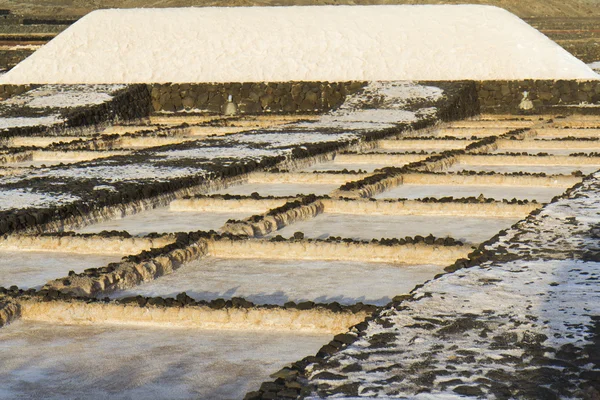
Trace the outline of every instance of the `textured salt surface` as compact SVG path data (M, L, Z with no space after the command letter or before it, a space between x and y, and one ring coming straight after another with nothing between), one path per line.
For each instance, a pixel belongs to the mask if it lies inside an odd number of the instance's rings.
M0 129L5 129L19 127L44 126L48 126L64 122L64 121L58 114L56 115L45 116L39 117L4 117L0 118Z
M467 392L482 398L595 398L600 367L597 362L600 315L600 262L596 262L598 255L598 228L600 221L600 173L596 175L566 197L548 205L537 216L521 222L488 249L511 261L488 261L479 266L460 270L429 282L413 293L413 299L385 310L372 322L358 341L331 358L325 373L316 369L312 374L312 384L319 384L319 397L334 397L339 388L352 383L357 393L378 397L410 397L426 389L435 399ZM359 360L362 369L351 368Z
M28 252L0 251L0 286L9 287L16 284L19 288L38 288L42 286L52 279L56 279L66 275L71 269L78 273L88 268L95 268L104 266L111 262L118 262L121 258L120 254L115 256L91 254L50 252Z
M184 329L134 328L106 326L68 326L18 321L0 331L0 398L17 400L37 398L54 399L189 399L193 398L216 399L241 399L248 390L257 390L260 383L286 364L314 353L329 339L329 335L302 334L250 333Z
M228 219L242 219L250 216L250 213L222 212L224 213L184 211L172 211L167 208L162 208L142 212L119 219L107 221L87 226L79 230L80 233L97 233L105 230L110 231L115 230L120 231L124 230L133 235L146 235L153 232L165 233L170 232L186 232L202 230L217 230L223 226Z
M257 192L261 195L265 196L269 195L276 196L294 196L298 194L311 194L323 195L328 194L339 187L339 185L333 184L243 184L232 186L211 193L220 194L245 195L249 195L254 192Z
M64 108L77 107L101 104L110 100L114 97L110 94L127 87L123 85L83 85L75 87L70 86L50 85L44 85L7 100L3 104L24 106L32 108Z
M403 80L428 80L562 78L598 79L598 75L582 62L515 16L500 8L473 5L435 6L331 6L309 7L207 8L100 10L88 14L0 78L0 83L118 83L171 82L249 82Z
M553 166L521 165L473 165L458 163L456 163L444 171L453 172L466 170L477 171L489 171L502 173L519 172L519 171L533 173L545 173L551 175L557 175L561 174L568 175L575 171L580 171L587 174L597 171L600 166L582 166L578 165L568 166Z
M32 174L32 176L45 177L68 178L95 179L101 179L109 182L130 181L145 180L143 179L166 180L188 176L201 172L201 170L194 168L172 168L147 164L123 165L109 165L108 162L104 165L75 167L66 169L58 169Z
M0 189L0 210L19 209L23 209L33 207L44 207L61 204L64 204L76 201L79 198L66 194L60 194L38 193L23 189Z
M434 116L437 111L436 107L421 107L414 111L407 110L409 104L416 102L434 102L442 98L443 90L437 87L420 85L409 82L398 82L388 81L386 82L371 82L363 88L359 95L349 96L339 108L324 115L313 121L291 124L290 127L305 129L323 129L360 130L368 131L392 128L401 123L415 122L421 119Z
M530 187L508 186L442 185L400 185L400 186L380 194L374 196L374 198L381 199L393 199L400 198L415 199L429 197L439 198L451 196L458 198L483 195L488 198L492 198L500 200L505 199L509 200L514 198L519 199L537 200L539 202L545 202L550 201L553 197L562 193L565 189L553 187Z
M366 240L386 238L401 238L418 235L425 236L432 234L437 237L445 237L449 236L465 242L478 243L487 239L503 229L509 227L519 219L503 218L470 218L465 216L457 217L435 216L394 216L321 214L312 219L295 223L271 234L270 237L279 234L285 237L290 237L297 231L303 232L307 238L325 239L331 236Z
M288 301L337 302L350 305L359 302L368 304L385 305L396 295L409 292L414 286L432 278L442 270L440 266L422 265L409 266L380 263L283 260L249 259L222 259L209 257L186 264L175 272L131 289L114 293L112 297L122 297L139 295L172 297L184 291L195 300L212 300L218 298L242 297L258 304L283 304Z

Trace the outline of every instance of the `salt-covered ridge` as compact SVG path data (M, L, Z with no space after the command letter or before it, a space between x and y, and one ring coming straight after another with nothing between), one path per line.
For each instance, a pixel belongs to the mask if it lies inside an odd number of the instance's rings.
M104 10L91 12L0 78L2 84L54 83L241 82L255 82L387 80L540 79L599 79L592 69L515 16L499 8L475 5L439 6L352 6L154 9Z

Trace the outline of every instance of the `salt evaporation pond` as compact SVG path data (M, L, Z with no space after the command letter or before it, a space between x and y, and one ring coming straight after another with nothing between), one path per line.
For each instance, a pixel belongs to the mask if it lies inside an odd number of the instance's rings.
M242 219L250 216L250 213L223 212L223 213L195 211L172 211L168 208L161 208L142 212L119 219L106 221L88 226L81 229L77 232L84 233L97 233L103 231L110 231L114 230L121 231L125 230L132 235L137 235L142 236L154 232L164 233L179 232L218 230L225 224L228 219Z
M567 156L574 153L585 153L587 154L597 152L600 150L599 148L590 147L588 148L571 148L553 149L543 148L527 147L516 149L507 149L500 147L498 149L488 152L492 154L505 153L520 153L524 152L535 155L541 153L545 153L553 155L558 155Z
M509 227L520 218L471 218L463 216L431 216L409 215L403 216L377 215L322 214L312 219L295 223L270 234L269 236L280 235L287 237L291 236L298 231L303 232L307 238L320 239L325 239L331 236L335 237L352 238L356 240L366 240L386 238L401 238L418 235L425 236L432 234L437 237L445 237L449 236L462 241L472 243L479 243L494 235L499 231Z
M52 252L14 251L0 251L0 286L9 287L16 284L21 289L34 288L39 288L51 280L66 276L71 269L78 273L88 268L95 268L104 266L111 262L118 262L123 255L84 254L80 253Z
M385 305L396 295L407 293L417 285L429 280L442 271L442 267L430 265L402 265L383 263L349 262L343 261L244 259L229 259L208 257L188 263L172 274L164 276L131 289L117 292L111 296L117 298L137 295L171 297L185 291L189 296L197 300L210 300L222 298L242 297L257 304L283 304L288 301L337 302L350 305L359 302L368 304Z
M337 184L309 184L275 183L247 183L244 184L232 186L210 193L219 194L244 195L249 195L256 192L263 196L295 196L301 194L310 194L323 195L328 194L340 186Z
M10 163L5 164L4 166L16 168L38 168L52 166L62 164L68 164L82 161L81 160L69 159L57 159L55 160L32 160L22 161Z
M121 326L74 326L18 321L0 330L0 399L126 399L241 399L249 390L257 390L262 382L285 365L309 355L314 355L322 345L331 339L329 334L282 333L219 331L177 328L140 328Z
M401 185L388 191L372 196L377 199L396 199L400 198L413 199L425 198L426 197L439 198L451 196L458 198L475 196L476 197L482 194L486 197L500 200L504 199L509 200L515 198L519 200L536 200L539 202L548 202L555 196L562 193L567 189L556 187L536 187L514 186L494 186L472 185Z
M505 173L519 172L536 173L545 173L549 175L569 175L575 171L580 171L586 174L594 172L600 168L598 165L559 165L555 166L541 165L475 165L456 163L445 171L451 172L455 172L467 170L474 171L479 171Z
M336 162L332 161L330 162L318 163L305 168L299 170L303 172L324 171L341 171L345 169L349 171L357 171L362 170L368 172L372 172L376 169L379 169L390 165L386 164L366 163L348 163ZM401 166L407 164L405 163L401 164L397 164L396 166Z

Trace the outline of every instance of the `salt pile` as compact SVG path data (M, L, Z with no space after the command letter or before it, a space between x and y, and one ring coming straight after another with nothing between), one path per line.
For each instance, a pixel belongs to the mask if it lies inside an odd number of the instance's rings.
M419 5L415 6L344 6L139 9L95 11L87 15L0 78L0 84L50 83L255 82L384 80L541 79L599 79L598 75L589 67L513 14L496 7L472 5Z

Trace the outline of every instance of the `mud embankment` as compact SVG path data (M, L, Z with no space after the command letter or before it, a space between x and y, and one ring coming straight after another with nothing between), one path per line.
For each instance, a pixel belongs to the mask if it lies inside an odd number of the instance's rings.
M26 235L12 235L0 239L0 250L7 251L29 251L62 252L88 254L118 254L123 255L136 254L149 249L159 247L163 247L175 241L175 237L170 235L157 238L145 238L97 235L70 235L66 236Z
M262 237L270 233L283 228L296 222L313 218L322 213L324 209L323 203L319 200L311 203L292 208L282 212L272 213L261 216L259 221L253 221L252 217L248 220L232 223L228 223L222 228L222 232L240 236L241 235L252 237Z
M208 242L208 253L212 256L222 258L245 258L314 260L337 261L348 261L397 263L400 269L402 264L424 264L445 266L470 253L472 249L470 245L440 246L420 243L391 246L369 243L356 243L313 241L308 240L279 242L263 240L232 240L225 239ZM367 263L364 268L369 268Z
M115 303L87 303L82 301L62 302L58 301L44 302L33 300L24 300L20 302L22 320L75 325L110 324L114 325L156 327L211 329L245 331L277 331L327 333L336 334L346 331L349 327L361 322L368 316L367 312L354 313L349 311L335 312L322 308L317 308L306 310L288 309L280 307L266 308L261 307L249 308L228 308L216 309L205 306L165 307L126 305Z
M48 282L43 289L53 289L70 293L79 296L94 296L109 292L131 288L145 281L149 281L171 273L185 263L199 258L207 254L208 247L206 241L202 239L182 248L173 244L175 249L167 252L166 249L157 249L157 256L146 257L140 256L141 260L135 260L131 261L127 259L117 264L113 264L103 268L97 269Z
M4 298L0 297L0 328L10 323L21 316L21 310L22 312L21 306L17 302Z

